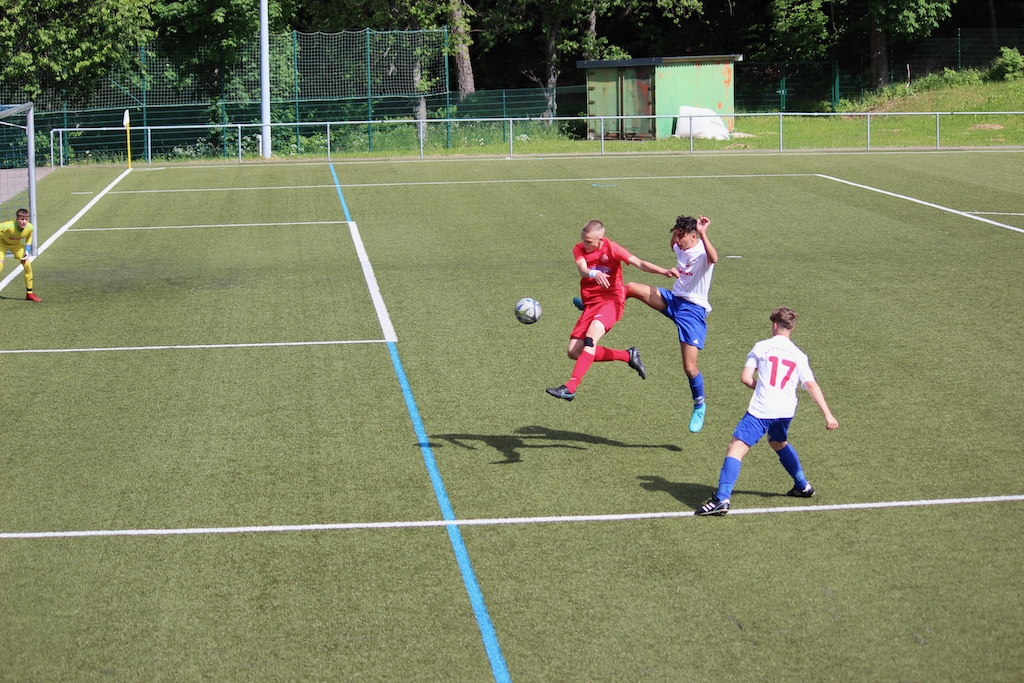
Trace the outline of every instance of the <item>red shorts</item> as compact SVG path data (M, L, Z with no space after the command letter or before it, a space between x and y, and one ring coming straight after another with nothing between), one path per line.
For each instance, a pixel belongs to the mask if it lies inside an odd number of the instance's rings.
M606 332L610 331L615 324L621 319L624 311L624 302L612 301L601 301L587 305L572 331L570 338L575 339L586 339L588 329L593 321L597 320L603 324Z

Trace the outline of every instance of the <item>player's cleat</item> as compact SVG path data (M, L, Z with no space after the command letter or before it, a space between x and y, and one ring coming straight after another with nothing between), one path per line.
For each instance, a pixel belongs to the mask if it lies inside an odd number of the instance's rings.
M699 405L694 407L689 426L689 431L695 433L700 431L704 424L706 409L706 403L703 402Z
M730 506L730 500L721 501L716 496L712 496L709 500L702 505L699 509L695 511L695 516L722 516L728 513Z
M806 487L801 489L796 485L786 493L787 496L805 498L809 498L815 496L815 489L808 483Z
M630 347L628 350L629 358L628 363L629 367L637 371L641 379L646 379L647 375L646 370L640 357L639 349L636 347Z
M42 300L35 293L31 292L27 292L26 296L26 300L37 302L39 302Z
M575 397L575 393L569 391L565 385L554 388L547 388L546 392L554 397L563 399L571 402Z
M572 302L573 304L578 310L583 311L584 309L584 305L580 297L573 297Z

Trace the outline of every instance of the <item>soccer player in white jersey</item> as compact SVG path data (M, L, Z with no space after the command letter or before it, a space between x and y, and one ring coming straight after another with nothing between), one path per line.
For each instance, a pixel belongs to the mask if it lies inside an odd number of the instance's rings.
M706 412L703 377L697 364L698 352L704 347L707 331L706 316L711 310L708 296L714 267L719 255L706 234L711 221L703 215L696 219L688 216L679 216L671 232L670 245L677 257L677 266L671 271L677 279L672 290L636 283L627 283L627 297L637 298L674 321L677 326L684 370L688 378L694 406L689 425L690 432L699 432L703 426Z
M799 383L806 389L822 413L828 430L836 430L839 425L830 410L810 368L807 357L789 338L797 320L797 313L782 306L770 315L773 337L757 343L748 355L741 376L741 382L755 391L746 413L736 427L722 467L717 492L695 514L702 516L727 514L733 489L739 475L743 457L756 442L767 433L770 445L778 455L780 462L794 480L794 486L786 495L808 498L816 493L806 478L796 451L788 443L788 429L797 407L796 387Z

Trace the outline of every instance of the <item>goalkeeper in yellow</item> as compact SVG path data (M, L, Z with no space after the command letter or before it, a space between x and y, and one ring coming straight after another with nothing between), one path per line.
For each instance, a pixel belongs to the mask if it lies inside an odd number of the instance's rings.
M16 220L0 223L0 271L3 266L3 258L8 250L19 260L23 267L27 292L26 299L37 302L42 301L33 291L33 274L31 264L33 233L33 227L29 220L29 211L23 208L16 211Z

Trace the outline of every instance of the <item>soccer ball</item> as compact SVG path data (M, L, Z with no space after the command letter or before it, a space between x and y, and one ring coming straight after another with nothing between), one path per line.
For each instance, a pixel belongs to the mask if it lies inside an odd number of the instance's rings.
M535 300L531 298L523 298L517 302L515 309L515 316L522 324L532 324L538 321L541 316L542 310L541 305Z

